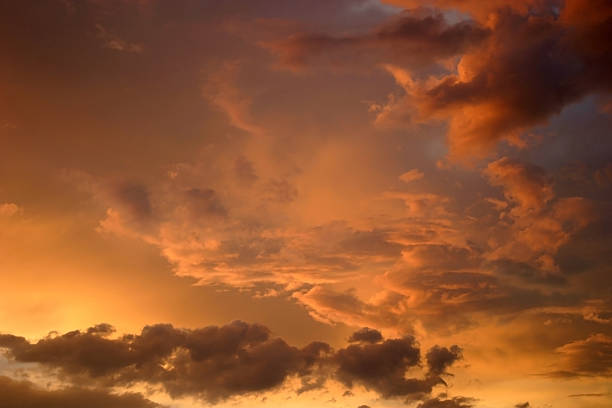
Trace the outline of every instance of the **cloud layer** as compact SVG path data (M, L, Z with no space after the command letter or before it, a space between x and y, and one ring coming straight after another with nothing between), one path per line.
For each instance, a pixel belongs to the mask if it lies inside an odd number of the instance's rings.
M283 339L272 337L269 329L263 326L236 321L224 326L211 326L193 330L177 329L167 323L144 327L140 334L110 337L114 329L106 324L97 325L83 332L73 331L61 335L53 334L36 342L29 342L25 338L9 334L0 334L0 347L6 350L8 357L15 362L34 363L56 370L60 378L74 384L87 384L102 387L132 386L138 384L161 386L172 398L193 397L215 403L232 397L277 389L290 378L301 378L303 385L297 393L323 387L327 378L335 379L349 389L358 384L375 391L385 398L395 397L422 398L430 394L434 386L445 383L441 376L446 374L446 368L462 357L459 346L448 348L436 346L426 353L427 369L423 378L406 378L407 373L421 365L420 347L413 337L384 340L380 337L335 350L325 342L313 342L301 348L290 346ZM42 393L40 398L80 398L77 389ZM17 384L6 378L6 387L35 389L29 384ZM363 329L354 334L352 338L358 338L371 331ZM135 404L140 400L135 396L121 397ZM143 399L140 406L149 406ZM83 398L88 397L87 392L83 391Z

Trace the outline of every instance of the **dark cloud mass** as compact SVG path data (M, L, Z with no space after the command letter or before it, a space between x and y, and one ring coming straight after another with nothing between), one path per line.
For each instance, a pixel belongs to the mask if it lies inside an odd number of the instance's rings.
M446 399L434 398L427 400L422 403L418 405L418 408L472 408L474 400L470 398L460 397L456 397L451 399Z
M0 0L0 408L144 408L171 401L173 406L302 406L446 408L586 408L612 406L612 4L610 0Z
M74 331L59 335L52 334L32 344L22 337L6 334L0 336L0 347L5 348L10 359L19 362L37 363L58 370L62 377L76 383L86 382L103 387L128 386L138 383L160 385L173 397L193 396L213 403L238 395L270 390L282 384L291 376L301 377L303 386L298 393L322 387L330 368L338 380L350 388L356 383L372 389L386 397L407 396L411 395L415 398L428 395L436 384L445 384L439 375L458 358L459 349L455 346L448 349L436 346L427 353L429 370L423 379L406 378L407 371L420 366L420 349L414 338L388 339L376 344L351 345L335 351L325 342L313 342L302 348L292 347L280 338L273 338L265 326L237 321L224 326L211 326L192 330L178 329L166 324L147 326L138 335L125 335L115 338L107 337L112 328L106 324L97 325L83 332ZM362 330L351 336L361 338L366 332Z
M239 322L220 327L209 327L193 330L182 330L162 324L145 327L140 334L111 339L100 336L95 333L74 331L60 336L48 337L32 344L22 338L6 335L0 336L0 345L9 348L11 356L18 362L36 362L54 368L75 379L86 378L103 385L128 385L137 382L160 384L173 396L194 395L214 402L235 395L269 389L281 384L288 375L308 372L314 362L312 354L321 351L321 347L311 346L301 350L288 345L281 339L271 338L268 328Z
M413 66L420 66L434 63L442 59L456 55L483 41L489 34L489 30L473 22L467 21L449 25L441 13L433 13L423 10L407 11L401 13L382 26L369 33L350 36L337 36L322 34L297 34L284 41L264 45L269 49L280 56L283 63L292 68L300 68L331 53L339 53L341 57L332 59L331 63L344 65L366 57L381 62L404 62Z
M446 23L442 14L424 15L422 10L405 11L369 35L340 37L317 34L298 34L273 48L289 66L301 66L321 55L342 55L346 61L346 54L350 49L353 65L375 67L376 63L395 64L390 70L407 93L406 98L390 102L381 113L380 120L393 116L416 119L446 119L449 124L448 136L452 156L481 156L489 152L500 139L518 143L522 131L544 122L570 104L590 94L611 92L612 84L609 73L612 69L612 60L609 39L612 34L612 4L608 1L569 0L564 3L554 1L546 2L526 13L527 7L507 8L511 3L493 5L481 19L462 21L451 25ZM408 71L423 63L435 63L454 55L462 55L456 73L441 75L434 81L416 82ZM406 6L415 7L420 3L407 1ZM399 74L398 68L405 68L407 73ZM380 57L372 62L372 55Z
M439 375L445 373L447 368L453 364L453 363L462 358L462 349L455 345L449 348L437 346L432 347L427 353L426 356L427 364L431 373Z
M49 390L38 387L28 381L19 381L0 375L0 408L81 408L85 407L92 408L162 408L162 406L146 399L139 394L134 393L118 394L111 394L104 391L81 388L68 388Z
M338 366L336 373L337 378L346 385L350 387L355 383L359 383L378 392L386 397L412 395L417 396L429 394L434 386L445 382L440 378L444 366L452 364L458 357L447 349L442 349L436 346L427 353L428 365L430 369L424 379L406 378L406 372L420 364L420 348L413 337L405 337L400 339L389 339L377 344L368 344L352 345L338 351L334 358ZM363 337L364 331L356 332L352 337ZM459 354L459 349L454 345L451 349ZM444 353L443 350L451 356L439 356Z
M556 351L560 357L562 370L551 373L552 376L567 377L592 376L597 376L612 377L612 337L599 333L594 334L583 340L574 341L559 347Z
M382 334L377 330L365 327L360 329L351 335L348 340L350 342L355 342L376 343L383 339Z

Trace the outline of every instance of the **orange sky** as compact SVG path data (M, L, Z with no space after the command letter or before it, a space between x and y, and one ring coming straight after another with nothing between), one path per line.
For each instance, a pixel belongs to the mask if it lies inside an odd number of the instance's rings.
M52 0L0 1L0 407L146 407L529 408L606 407L612 405L612 141L612 48L612 3L608 0L329 0Z

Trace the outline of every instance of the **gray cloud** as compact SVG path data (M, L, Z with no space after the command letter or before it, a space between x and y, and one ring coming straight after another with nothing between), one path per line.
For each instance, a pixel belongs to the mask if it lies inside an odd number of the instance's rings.
M26 381L19 381L0 375L0 408L13 408L17 407L30 408L80 408L84 407L93 408L162 408L162 406L146 399L141 395L136 393L112 394L102 390L93 390L73 387L53 390L46 390Z
M403 396L413 398L428 396L434 386L445 383L440 377L450 365L460 357L460 349L455 345L449 349L437 346L427 352L427 365L429 369L423 378L406 378L407 371L421 366L420 347L412 337L381 340L377 343L361 342L334 351L327 343L313 342L302 348L290 346L282 339L272 337L270 331L264 326L236 321L224 326L212 326L191 330L175 328L168 324L147 325L140 333L111 338L112 328L106 324L97 325L83 332L74 331L59 335L54 334L32 343L21 337L8 334L0 335L0 348L4 348L10 360L40 364L58 370L61 377L76 384L83 382L101 387L130 386L139 383L159 385L173 398L192 396L213 403L235 396L272 390L284 383L288 377L299 377L303 383L298 393L323 387L330 375L348 387L360 384L379 393L386 398ZM372 340L374 330L365 331L361 330L351 337Z
M351 342L376 343L381 342L383 338L381 333L377 330L365 327L355 332L349 337L348 341Z

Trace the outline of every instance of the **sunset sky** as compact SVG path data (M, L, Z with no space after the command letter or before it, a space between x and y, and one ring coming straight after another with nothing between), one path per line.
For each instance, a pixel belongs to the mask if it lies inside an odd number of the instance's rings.
M612 407L612 0L0 0L0 408L569 408Z

